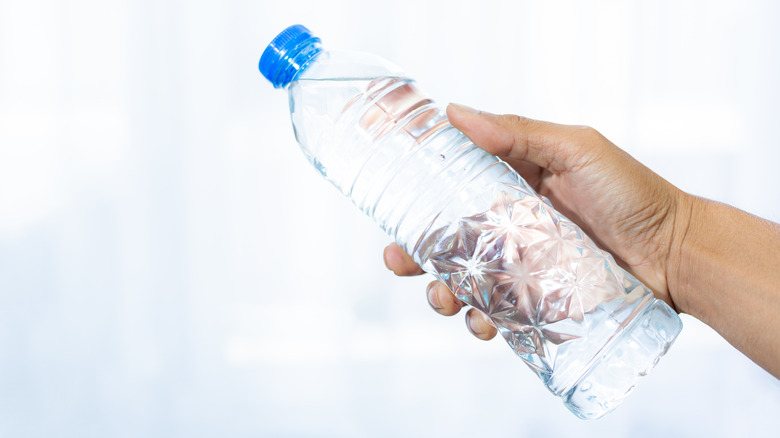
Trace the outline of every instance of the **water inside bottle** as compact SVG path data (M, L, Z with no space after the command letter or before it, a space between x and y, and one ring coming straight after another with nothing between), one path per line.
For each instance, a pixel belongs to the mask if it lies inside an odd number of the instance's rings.
M649 301L652 297L648 290L632 277L625 275L610 256L602 251L572 223L555 212L547 202L524 191L522 186L507 185L496 193L494 206L487 211L461 219L457 224L433 231L417 250L424 257L426 270L434 272L452 290L456 297L488 315L511 347L545 382L550 390L558 396L568 391L587 370L592 360Z

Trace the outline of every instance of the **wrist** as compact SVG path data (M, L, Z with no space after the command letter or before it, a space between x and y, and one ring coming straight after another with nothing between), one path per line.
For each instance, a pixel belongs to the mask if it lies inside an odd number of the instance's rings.
M776 318L780 311L777 284L780 284L780 275L777 269L780 264L780 226L724 204L685 194L678 196L679 209L675 215L676 226L667 261L667 281L669 294L677 311L688 313L713 328L729 342L775 376L780 377L780 364L777 353L780 349L780 319Z
M691 287L689 280L689 273L695 260L695 240L700 221L703 216L703 211L706 207L706 201L677 189L675 196L675 204L672 235L670 240L669 249L665 265L667 289L675 310L681 313L691 313L691 302L689 294Z

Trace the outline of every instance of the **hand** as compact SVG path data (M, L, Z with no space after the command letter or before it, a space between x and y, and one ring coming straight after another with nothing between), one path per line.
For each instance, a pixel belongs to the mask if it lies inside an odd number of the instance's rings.
M511 115L495 115L452 104L446 110L452 125L464 133L478 146L508 162L540 194L549 198L555 208L577 224L602 248L612 253L618 263L650 288L658 297L680 311L669 289L668 270L671 258L677 251L675 244L690 215L691 196L677 189L627 154L592 128L554 124ZM429 303L438 313L449 316L459 312L463 305L444 284L434 281L428 287L427 295ZM384 252L385 264L397 275L415 275L423 272L397 244L391 244ZM470 309L466 316L468 329L478 338L486 340L495 337L496 330L485 315L475 309Z

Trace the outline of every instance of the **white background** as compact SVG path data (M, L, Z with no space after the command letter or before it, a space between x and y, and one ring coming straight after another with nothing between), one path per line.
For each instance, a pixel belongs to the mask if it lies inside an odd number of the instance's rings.
M428 278L398 279L384 269L381 253L388 239L311 169L294 142L285 93L270 86L257 72L257 60L268 42L289 24L303 23L319 35L326 47L374 52L402 66L439 102L455 101L494 112L511 112L551 121L591 125L679 187L780 222L780 6L770 1L631 2L413 1L72 1L0 0L0 437L175 437L224 436L321 437L477 436L530 437L776 436L780 426L780 384L696 320L684 316L685 328L671 352L620 408L602 420L584 423L570 414L500 340L484 343L468 335L461 317L442 318L428 308L423 294Z

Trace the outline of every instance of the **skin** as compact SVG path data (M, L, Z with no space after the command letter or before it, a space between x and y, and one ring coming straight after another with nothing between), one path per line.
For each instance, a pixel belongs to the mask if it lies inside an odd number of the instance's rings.
M687 313L706 323L752 360L776 377L780 376L780 226L732 207L684 193L644 166L592 128L554 124L512 115L496 115L452 103L446 110L452 125L468 136L476 145L508 162L539 193L547 197L557 209L580 226L599 246L611 252L620 265L634 275L677 311ZM426 297L435 311L446 316L457 314L463 306L443 283L434 280L427 288ZM422 275L420 267L397 244L391 244L384 251L385 264L398 276ZM479 339L490 340L498 333L484 314L473 308L466 313L467 328Z

